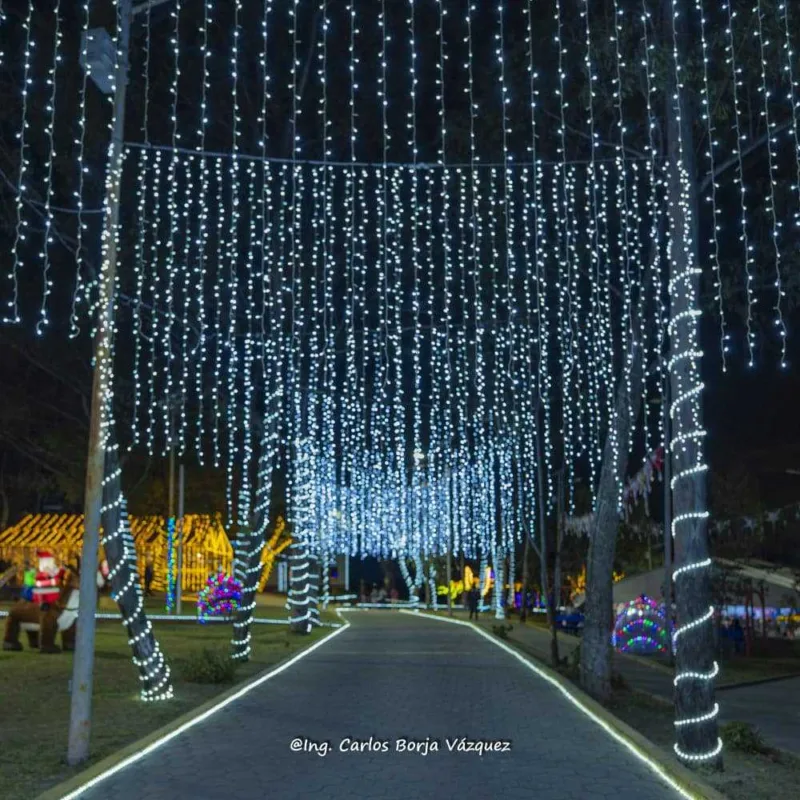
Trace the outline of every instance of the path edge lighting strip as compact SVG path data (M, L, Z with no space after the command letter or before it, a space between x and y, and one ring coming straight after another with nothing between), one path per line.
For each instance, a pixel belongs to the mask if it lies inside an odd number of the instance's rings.
M168 743L180 735L247 694L296 663L343 632L351 625L346 620L342 626L276 668L256 679L220 702L155 741L141 750L124 759L109 769L94 777L78 788L63 796L61 800L76 800L85 792L94 787Z
M649 769L683 797L689 800L697 800L698 795L692 794L667 773L662 766L644 752L634 743L587 707L562 684L513 648L497 640L480 628L469 622L427 614L423 615L416 611L400 610L400 613L467 627L512 656L554 687L586 716L597 724L627 749L640 761L646 765Z

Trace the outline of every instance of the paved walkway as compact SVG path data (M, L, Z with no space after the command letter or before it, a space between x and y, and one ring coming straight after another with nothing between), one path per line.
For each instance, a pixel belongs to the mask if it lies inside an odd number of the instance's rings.
M633 755L578 710L557 691L503 651L465 627L392 612L360 611L349 614L352 626L283 673L83 795L92 800L139 800L143 798L208 798L238 796L253 798L347 800L354 798L426 800L477 795L492 797L532 794L539 800L583 800L588 797L618 800L663 800L678 796ZM505 740L510 742L510 752L448 752L446 740ZM438 742L439 751L426 754L396 751L400 738ZM388 752L341 752L348 741L387 742ZM313 752L292 752L292 740L302 741L304 750L327 742L331 749L325 757Z

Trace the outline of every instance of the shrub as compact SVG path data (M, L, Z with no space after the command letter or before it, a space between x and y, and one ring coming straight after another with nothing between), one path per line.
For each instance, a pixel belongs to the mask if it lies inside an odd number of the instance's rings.
M217 684L233 682L237 665L227 650L203 648L204 649L191 652L189 656L181 661L180 670L182 677L188 682L206 684Z
M628 690L629 686L628 682L622 675L618 673L612 672L610 681L612 689L620 691L624 691Z
M493 631L500 639L508 639L508 633L513 630L513 626L509 624L504 624L499 624L491 626Z
M772 752L771 748L765 743L760 732L755 727L748 723L737 721L731 721L720 726L720 734L725 745L733 750L745 753L756 754L767 754Z

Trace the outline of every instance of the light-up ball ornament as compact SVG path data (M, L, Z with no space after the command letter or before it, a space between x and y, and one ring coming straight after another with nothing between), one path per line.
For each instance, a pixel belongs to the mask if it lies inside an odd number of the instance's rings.
M231 576L220 572L215 575L210 576L207 580L205 588L199 593L197 607L199 620L202 624L210 617L230 618L241 608L242 594L242 586L240 582Z
M663 606L643 595L629 602L616 618L612 640L613 647L618 651L645 655L668 651L668 630Z

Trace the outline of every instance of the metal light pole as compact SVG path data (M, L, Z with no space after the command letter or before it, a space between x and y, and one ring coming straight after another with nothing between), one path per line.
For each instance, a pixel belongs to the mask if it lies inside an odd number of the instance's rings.
M73 669L67 761L72 766L88 759L91 721L97 587L96 583L105 461L106 419L107 404L112 386L113 361L114 301L117 267L117 232L119 211L132 8L132 0L119 0L119 31L115 72L114 112L105 186L105 210L102 237L103 256L100 280L100 297L95 346L93 383L85 494L85 523L81 562L79 606Z
M178 508L177 539L177 546L178 550L177 557L176 594L176 614L181 616L182 608L182 580L183 558L184 524L185 470L184 465L182 462L179 467Z
M99 285L99 309L95 342L93 381L84 507L85 512L76 639L73 667L67 761L72 766L88 759L91 723L95 629L95 613L97 601L96 575L98 562L105 455L106 411L113 380L114 295L117 277L117 237L122 171L131 28L133 17L170 0L153 0L134 6L132 0L117 0L119 26L114 81L113 115L105 187L103 231L101 236L102 264Z
M166 585L167 593L166 597L167 609L170 613L174 613L175 609L173 602L175 598L172 593L174 576L172 571L173 555L177 530L175 518L175 450L172 436L173 426L173 413L169 409L170 429L169 470L168 479L168 505L167 528L168 541L167 560L167 578ZM170 522L172 526L172 534L171 541L169 538Z
M669 449L671 438L671 424L669 412L670 383L668 375L664 381L663 404L663 415L665 438L665 447L663 473L664 485L664 596L665 608L669 638L669 656L671 662L674 656L672 636L672 563L673 559L672 522L671 459Z

